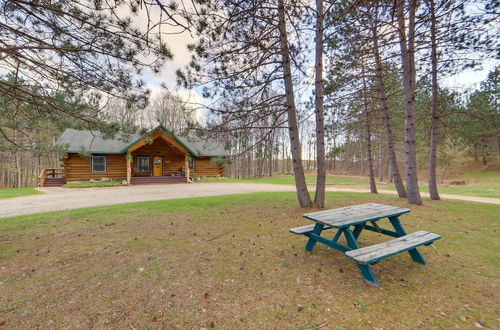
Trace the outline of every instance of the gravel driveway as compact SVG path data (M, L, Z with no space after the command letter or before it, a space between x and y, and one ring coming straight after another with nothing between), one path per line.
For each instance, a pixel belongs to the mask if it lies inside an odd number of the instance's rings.
M146 185L92 188L37 188L45 194L32 195L6 199L0 199L0 218L45 212L66 210L86 207L110 205L135 202L161 200L181 198L212 196L232 194L240 194L256 192L270 192L295 191L295 186L255 183L191 183L193 184L153 185ZM500 199L469 196L450 195L442 194L441 198L496 204L500 204ZM368 192L370 190L362 189L327 187L327 191L360 192ZM379 190L383 194L395 194L395 191ZM422 197L428 197L428 193L422 193ZM310 187L310 192L314 191L314 187Z
M294 186L268 184L236 183L191 183L193 184L149 185L123 186L118 187L72 188L53 187L49 188L37 188L44 194L25 196L0 200L0 218L46 212L81 208L85 207L100 206L135 202L161 200L180 198L198 197L261 192L296 191Z

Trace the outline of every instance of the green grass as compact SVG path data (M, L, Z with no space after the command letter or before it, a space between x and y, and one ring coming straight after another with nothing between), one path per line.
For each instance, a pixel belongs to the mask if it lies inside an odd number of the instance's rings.
M37 190L33 187L26 187L22 188L10 188L0 189L0 199L12 198L17 197L31 195L37 194L41 194L41 192Z
M500 171L483 171L479 172L476 172L468 173L464 175L467 179L485 181L494 181L498 182L500 179Z
M494 171L487 171L483 172L479 172L466 175L466 185L438 185L439 193L471 196L484 197L500 198L500 172ZM295 184L293 176L277 176L253 179L217 178L206 178L199 182L215 182L238 183L262 183L291 185ZM351 188L355 189L368 188L368 178L361 177L341 176L328 175L326 180L328 185L346 188ZM306 181L308 185L316 185L316 176L312 175L306 175ZM377 184L378 189L396 190L393 184ZM428 187L425 183L420 186L420 191L424 192L428 192Z
M500 198L500 181L495 183L471 183L463 185L438 186L438 192L444 194L449 194L470 196L485 197L496 198ZM419 187L422 192L428 192L428 186L427 185Z
M240 183L265 183L272 184L295 185L294 176L287 175L289 176L279 176L249 179L221 178L207 178L199 182L217 182ZM346 176L338 176L328 175L326 181L327 185L364 185L368 184L368 179ZM309 185L316 185L316 175L306 175L306 183Z
M410 206L394 196L357 193L327 193L327 207L337 207L368 202L376 202L411 208L412 212L400 218L408 232L427 230L441 234L443 238L431 246L419 248L428 263L426 267L412 262L407 254L396 255L375 265L374 269L382 288L374 288L365 284L355 264L341 253L318 244L312 254L304 251L305 238L288 233L289 228L310 223L300 215L306 211L298 208L295 193L257 193L251 194L134 203L0 219L0 318L8 328L58 327L63 328L256 328L391 328L472 328L479 323L489 328L498 328L498 301L495 293L500 283L499 262L496 249L499 206L458 201L425 201L424 206ZM378 243L388 238L364 231L359 239L362 246Z
M111 180L107 181L97 181L93 182L87 181L89 182L72 183L68 183L63 186L63 187L70 188L78 188L99 187L113 187L122 185L122 181L120 180Z
M476 172L464 174L463 180L466 180L466 185L438 185L438 189L439 193L446 194L473 196L481 197L500 198L500 171L484 171L480 172ZM424 192L428 192L428 185L420 185L420 191ZM394 185L387 185L385 189L395 190ZM384 189L384 185L379 188Z

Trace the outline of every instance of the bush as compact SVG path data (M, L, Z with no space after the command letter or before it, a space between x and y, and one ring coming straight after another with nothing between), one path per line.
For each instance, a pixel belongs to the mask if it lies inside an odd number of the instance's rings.
M72 188L76 188L97 187L104 187L121 186L123 181L119 180L107 180L105 181L90 181L82 182L68 183L63 186L63 187Z

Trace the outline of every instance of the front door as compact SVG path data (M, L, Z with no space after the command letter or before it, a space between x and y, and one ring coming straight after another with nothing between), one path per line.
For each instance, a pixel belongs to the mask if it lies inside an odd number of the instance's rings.
M157 156L153 157L153 176L162 176L163 174L163 164L162 157L160 156Z

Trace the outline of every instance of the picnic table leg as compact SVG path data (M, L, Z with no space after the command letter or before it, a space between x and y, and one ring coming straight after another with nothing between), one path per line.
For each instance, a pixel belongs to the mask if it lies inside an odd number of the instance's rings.
M372 285L379 287L379 284L370 266L357 263L358 267L360 270L366 282ZM356 238L349 228L343 228L343 231L347 241L349 248L354 249L358 249L359 247L358 242L357 244Z
M406 235L406 232L398 218L399 217L389 217L389 219L395 230L400 237ZM408 251L413 261L424 265L426 264L425 260L418 250L416 248Z
M341 235L342 234L342 230L340 229L339 228L337 232L334 236L332 240L333 242L337 242Z
M355 225L355 228L353 232L352 232L354 236L356 239L360 236L361 232L364 227L364 224L357 224L359 225Z
M312 251L313 248L317 241L315 239L311 238L309 238L308 242L306 245L305 249L308 251ZM320 235L323 229L324 225L319 223L316 223L314 228L312 232L315 234Z

